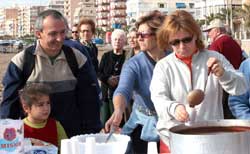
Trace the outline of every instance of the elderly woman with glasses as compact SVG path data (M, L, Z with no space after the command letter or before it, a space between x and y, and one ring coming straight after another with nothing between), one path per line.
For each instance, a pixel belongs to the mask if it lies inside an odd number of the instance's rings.
M223 119L222 97L223 89L232 95L241 94L245 92L247 88L246 82L244 77L241 73L237 72L224 56L216 52L206 50L202 41L202 37L200 28L190 13L178 10L169 15L164 22L162 26L157 33L157 39L160 48L167 48L172 47L173 53L158 62L155 67L150 87L151 95L152 100L159 118L157 124L157 128L162 136L168 136L168 129L173 126L190 120L189 114L187 111L189 107L187 97L190 91L197 89L199 89L204 92L204 98L200 104L194 107L197 113L193 120L196 121ZM169 144L167 143L164 139L164 143Z
M137 31L136 27L131 27L129 30L127 37L128 39L128 43L131 49L126 56L126 60L130 59L132 57L140 52L140 49L139 44L137 40Z
M96 45L92 42L92 37L93 39L96 30L95 27L95 23L92 19L86 18L82 18L79 23L78 26L79 35L80 39L80 43L86 47L91 60L93 65L96 72L97 74L98 70L98 63L99 65L98 58L98 49Z
M157 135L156 128L157 117L155 109L153 104L150 98L150 94L149 87L154 67L158 60L166 56L165 50L159 50L156 39L156 32L161 25L165 17L157 12L153 12L149 14L140 18L136 25L138 31L136 36L137 36L141 52L134 56L125 63L122 69L118 86L113 96L114 111L110 119L106 123L105 130L108 131L112 128L118 128L121 122L123 114L128 103L130 103L131 97L134 96L134 102L132 112L129 119L125 124L122 129L122 133L131 136L132 144L132 150L136 153L147 153L147 143L150 141L159 141L159 136Z

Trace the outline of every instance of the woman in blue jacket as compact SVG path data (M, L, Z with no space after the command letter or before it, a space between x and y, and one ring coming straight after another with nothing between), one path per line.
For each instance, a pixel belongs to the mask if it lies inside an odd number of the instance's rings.
M149 87L153 72L154 67L157 61L166 56L166 52L158 48L156 37L156 32L163 22L164 18L157 10L148 15L144 16L140 18L136 25L138 29L137 36L140 48L142 52L139 53L130 59L124 64L122 69L118 86L113 96L114 111L110 119L106 122L105 129L106 131L110 131L110 127L118 128L120 124L122 119L123 113L127 104L130 103L131 97L134 96L134 102L132 112L129 119L125 124L122 129L122 133L131 136L132 144L132 148L135 153L147 153L147 143L151 141L159 142L159 136L157 135L156 128L157 117L154 106L150 97Z
M248 86L248 91L245 93L241 95L233 96L229 96L229 100L228 101L230 110L231 110L233 115L238 119L246 119L250 120L250 99L249 94L250 96L250 90ZM239 69L243 73L246 78L247 82L247 85L249 85L250 81L250 60L249 58L242 62Z

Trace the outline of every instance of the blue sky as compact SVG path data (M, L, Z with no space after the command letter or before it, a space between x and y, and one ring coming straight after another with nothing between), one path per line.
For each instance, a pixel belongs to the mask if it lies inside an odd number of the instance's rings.
M27 5L25 6L30 5L43 5L47 4L48 0L0 0L0 6L1 8L6 7L10 7L14 5L14 4L23 5Z

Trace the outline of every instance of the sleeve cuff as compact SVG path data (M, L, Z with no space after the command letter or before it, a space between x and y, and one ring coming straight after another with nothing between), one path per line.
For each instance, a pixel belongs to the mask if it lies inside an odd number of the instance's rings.
M229 72L225 70L224 73L219 79L221 82L225 82L229 80L230 80L230 73Z
M174 118L175 116L175 110L177 105L179 105L179 103L175 102L171 104L170 104L169 108L169 112Z

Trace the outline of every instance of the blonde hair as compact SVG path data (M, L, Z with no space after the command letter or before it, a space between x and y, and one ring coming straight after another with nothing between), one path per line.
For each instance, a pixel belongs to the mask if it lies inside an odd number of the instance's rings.
M192 15L186 11L182 10L178 10L167 16L163 24L157 32L157 40L159 48L164 49L171 48L170 44L169 43L170 39L170 35L174 35L176 33L181 30L185 31L191 34L192 35L197 37L196 41L196 45L199 50L204 49L204 44L202 40L202 33L200 28L196 21L194 19Z

